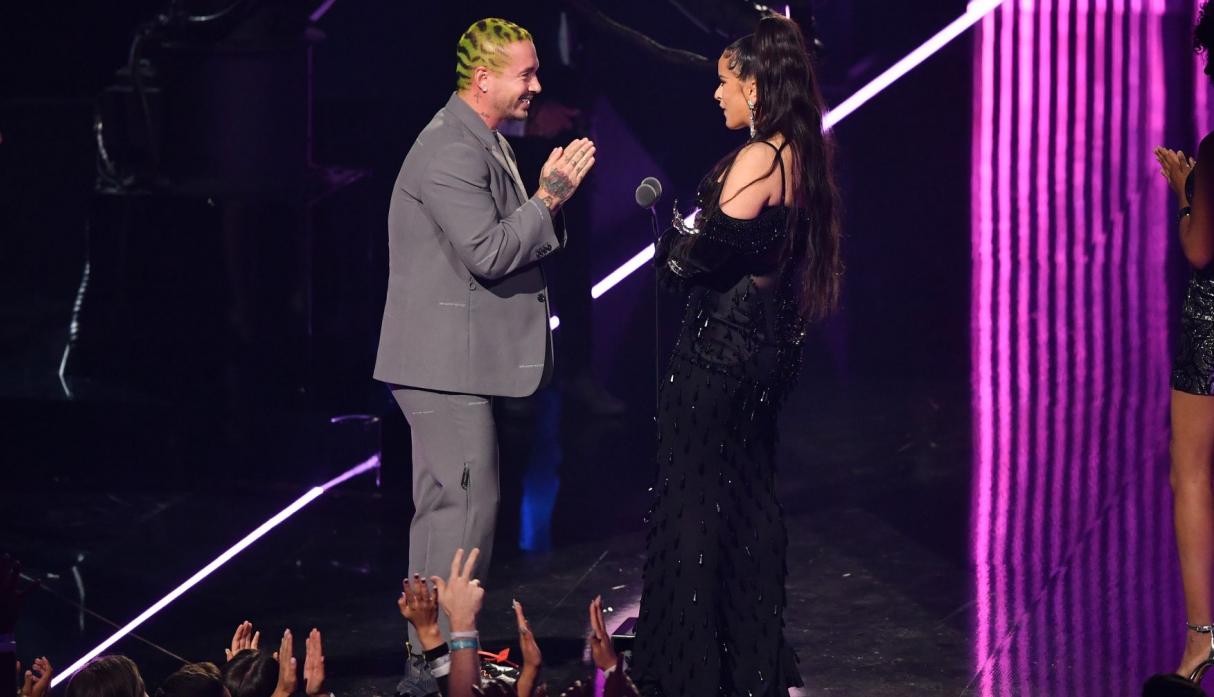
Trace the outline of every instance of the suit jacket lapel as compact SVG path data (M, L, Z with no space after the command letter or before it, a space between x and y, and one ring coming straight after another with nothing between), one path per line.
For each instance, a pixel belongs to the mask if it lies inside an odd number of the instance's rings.
M516 156L503 135L496 134L500 147L495 150L506 153L507 166L507 170L511 177L519 196L520 203L527 200L525 187L521 179L521 174L518 169Z
M520 196L519 200L520 204L528 198L523 191L519 190L519 183L515 177L513 171L497 141L497 135L487 127L479 115L474 112L471 107L460 98L457 93L453 93L444 109L453 115L479 140L505 172L507 179L514 184L513 188Z

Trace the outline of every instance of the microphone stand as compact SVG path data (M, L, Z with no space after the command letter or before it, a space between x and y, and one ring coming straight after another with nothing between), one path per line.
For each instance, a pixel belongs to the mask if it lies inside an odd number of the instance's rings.
M649 207L651 230L653 241L655 262L653 266L654 273L653 278L654 294L653 303L654 325L654 374L655 378L654 421L656 428L658 416L660 388L661 384L660 335L659 307L660 301L660 286L658 278L658 270L656 262L660 235L655 203ZM657 433L655 429L655 441Z

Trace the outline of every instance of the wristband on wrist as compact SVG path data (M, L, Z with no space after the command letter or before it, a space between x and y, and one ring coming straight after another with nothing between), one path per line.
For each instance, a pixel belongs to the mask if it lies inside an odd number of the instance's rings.
M424 659L428 662L432 662L437 660L440 658L449 654L449 648L448 644L444 642L444 643L423 653Z
M475 630L470 631L461 631L451 632L449 636L453 639L466 638L479 639L479 632Z
M468 649L477 650L479 647L479 643L476 639L468 638L453 638L449 643L450 652L454 652L459 650Z

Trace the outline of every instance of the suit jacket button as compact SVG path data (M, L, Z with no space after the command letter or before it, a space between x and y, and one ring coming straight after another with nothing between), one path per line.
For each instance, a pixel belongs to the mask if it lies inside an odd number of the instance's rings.
M542 293L538 295L538 301L542 303L546 302L546 298L545 294Z

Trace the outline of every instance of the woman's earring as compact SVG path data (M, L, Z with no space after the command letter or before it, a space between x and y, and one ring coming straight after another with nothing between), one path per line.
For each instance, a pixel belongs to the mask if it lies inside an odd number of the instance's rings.
M749 121L750 135L753 139L756 131L755 126L755 101L747 99L747 103L749 111Z

